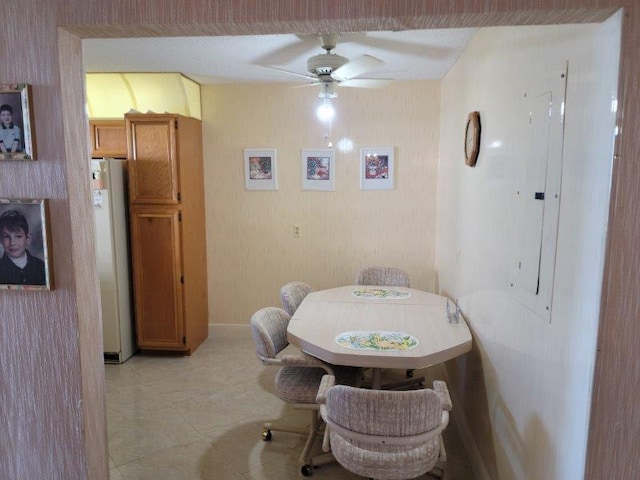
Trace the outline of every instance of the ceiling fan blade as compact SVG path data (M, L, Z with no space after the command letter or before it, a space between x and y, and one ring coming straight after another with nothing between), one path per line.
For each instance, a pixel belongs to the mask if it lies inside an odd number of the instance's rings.
M386 64L383 61L375 57L368 55L363 55L358 57L357 57L335 70L331 75L335 79L340 81L347 80L372 71L380 69Z
M348 87L369 88L383 88L391 84L394 81L391 79L370 79L359 78L355 79L350 79L342 81L338 85Z
M318 81L318 77L308 74L302 74L295 72L276 67L272 66L264 66L262 67L277 71L290 75L292 75L316 82Z
M311 83L307 83L299 85L295 85L290 88L305 88L310 86L314 86L321 85L321 82L319 81L312 81Z

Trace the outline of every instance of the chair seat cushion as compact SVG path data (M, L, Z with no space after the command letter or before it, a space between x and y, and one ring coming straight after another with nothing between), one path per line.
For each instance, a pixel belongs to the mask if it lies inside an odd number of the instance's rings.
M287 403L298 403L311 404L316 403L316 396L322 377L327 372L321 368L308 368L282 367L276 375L275 382L275 389L277 396Z
M322 378L327 372L322 368L308 368L286 367L280 369L276 375L275 382L275 387L276 395L284 401L289 403L316 404L316 398ZM362 369L353 367L332 366L336 377L336 384L353 386L357 385L360 380L362 373Z

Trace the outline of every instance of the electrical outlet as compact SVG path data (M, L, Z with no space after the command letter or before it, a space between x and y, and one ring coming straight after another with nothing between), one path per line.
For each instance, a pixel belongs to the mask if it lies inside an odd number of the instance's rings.
M301 227L299 224L295 224L293 227L293 234L294 238L300 238L301 236Z

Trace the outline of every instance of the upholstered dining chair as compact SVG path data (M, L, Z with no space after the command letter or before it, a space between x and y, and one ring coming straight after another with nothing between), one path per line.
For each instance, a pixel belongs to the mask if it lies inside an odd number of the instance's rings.
M408 275L401 269L394 267L370 266L371 267L366 267L359 271L356 277L355 282L356 285L389 286L411 287Z
M320 408L321 415L326 424L323 451L330 451L338 462L346 469L356 474L379 480L395 480L412 479L427 473L443 479L446 454L441 434L447 426L452 405L446 384L441 381L433 381L433 388L408 391L373 390L336 385L332 377L328 375L323 378L317 398Z
M280 297L282 304L282 308L292 317L302 301L312 290L311 286L304 282L299 281L295 281L286 284L280 288Z
M279 367L275 377L275 394L282 400L296 409L308 409L310 413L310 423L308 427L289 426L268 422L264 423L263 440L270 441L272 437L272 431L307 434L307 440L299 458L299 467L304 476L312 475L312 468L334 460L330 455L311 456L311 450L321 424L316 398L321 381L325 374L331 374L337 383L358 384L361 374L357 369L337 369L335 376L332 367L313 357L305 354L279 354L289 345L286 333L290 315L282 309L275 307L268 307L260 310L252 315L250 323L257 356L264 365Z

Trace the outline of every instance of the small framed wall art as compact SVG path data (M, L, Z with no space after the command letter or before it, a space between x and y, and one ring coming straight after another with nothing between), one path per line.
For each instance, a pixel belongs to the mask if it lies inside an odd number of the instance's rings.
M331 149L302 149L301 160L302 190L335 191L335 170L334 151Z
M363 147L360 152L360 184L361 190L390 190L394 188L394 147Z
M244 149L245 186L247 190L277 190L277 166L276 149Z
M36 160L33 125L33 111L31 101L30 86L26 84L0 84L0 160Z
M49 232L48 223L47 200L43 199L6 199L0 199L0 289L45 290L50 290L52 286L49 247Z

